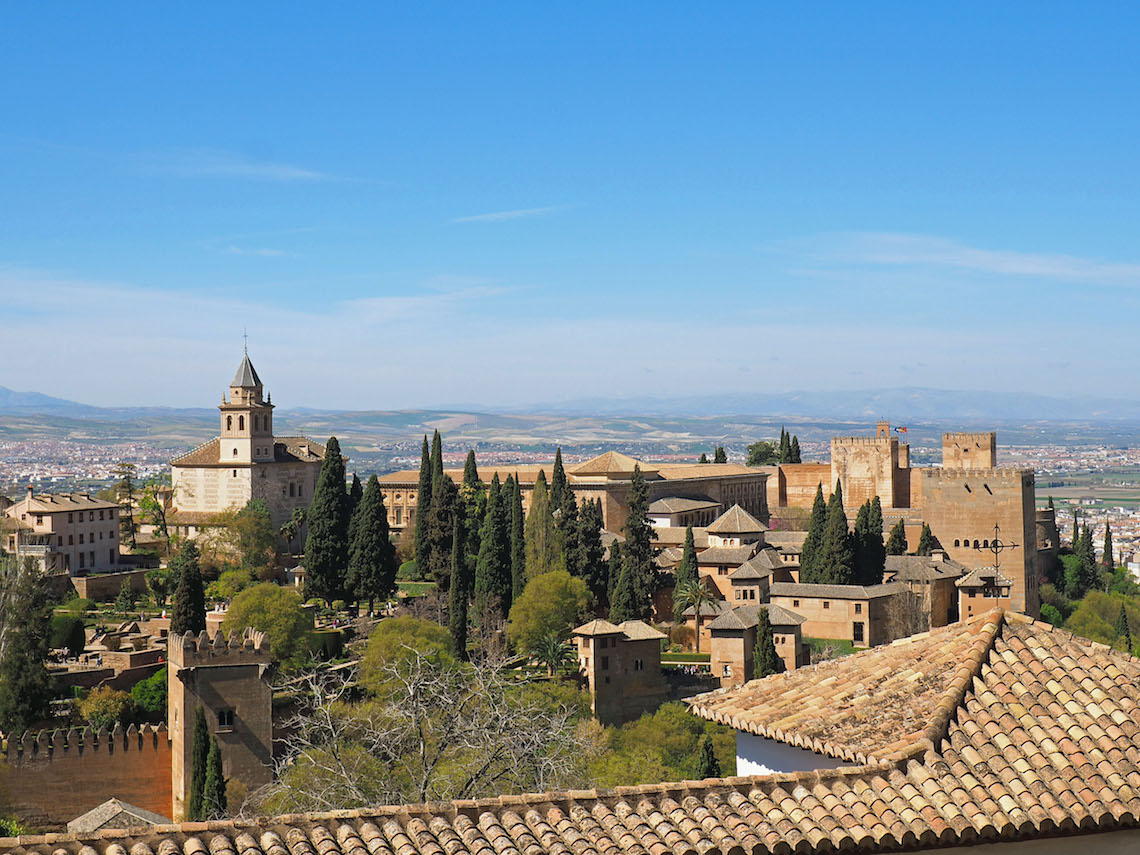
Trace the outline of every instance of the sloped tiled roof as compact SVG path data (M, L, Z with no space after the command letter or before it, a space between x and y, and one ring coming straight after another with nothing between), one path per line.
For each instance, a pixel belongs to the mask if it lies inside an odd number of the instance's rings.
M767 527L761 522L738 505L733 505L706 528L711 534L760 533L767 531Z
M724 612L712 622L707 625L709 630L721 630L744 629L754 627L758 622L759 611L763 609L767 611L772 626L797 626L805 622L806 618L792 611L775 604L761 604L740 606Z
M86 493L38 493L32 495L29 501L16 504L26 508L28 513L45 514L82 510L94 510L118 508L117 504L110 501L103 500Z
M782 582L772 583L770 596L826 597L830 599L871 599L892 595L907 589L901 583L887 583L870 586Z
M648 514L655 515L672 514L716 507L721 503L707 498L697 499L682 497L664 497L651 502L648 509Z
M642 621L636 620L630 620L624 622L619 625L620 630L631 640L659 640L668 636Z
M634 458L616 451L609 451L582 463L569 470L569 474L579 476L606 475L615 474L631 474L636 466L640 466L642 473L655 471L652 467L647 468L645 464Z
M910 716L887 727L912 736L888 762L841 769L578 791L161 826L140 832L28 836L0 840L0 852L24 855L232 855L364 855L663 855L862 852L872 853L1071 836L1071 848L1097 851L1097 840L1082 835L1135 828L1140 820L1140 662L1020 615L996 611L981 619L846 657L831 681L818 680L814 703L843 685L852 693L877 691L886 667L903 666L915 677L917 701L900 693L879 709ZM922 651L947 644L959 661L934 661ZM765 678L775 684L818 672L819 666ZM888 663L878 658L891 647L904 652ZM914 652L924 664L907 664ZM754 691L752 682L734 691Z
M262 383L247 354L245 354L235 373L235 375L230 385L232 387L253 388L262 386Z
M686 527L675 526L654 526L653 529L658 545L673 546L671 545L683 546L686 535ZM697 549L708 548L708 539L707 530L702 527L693 527L694 544Z
M754 543L736 547L711 547L697 553L697 560L699 565L740 565L752 557L759 545Z
M1012 586L1012 581L1005 576L997 567L980 567L972 570L964 576L956 580L955 585L961 588L982 586L986 584L991 584L999 586Z
M765 548L761 550L732 573L729 578L733 580L756 579L771 577L774 570L785 567L777 550Z
M941 579L954 579L968 572L968 567L948 558L942 559L926 556L898 555L887 555L885 565L885 571L892 581L931 581Z
M593 636L615 634L623 632L618 626L604 619L599 618L591 621L572 630L572 635Z
M72 834L87 833L108 829L129 829L144 828L170 823L169 818L148 810L136 806L116 798L111 798L69 822L66 827Z

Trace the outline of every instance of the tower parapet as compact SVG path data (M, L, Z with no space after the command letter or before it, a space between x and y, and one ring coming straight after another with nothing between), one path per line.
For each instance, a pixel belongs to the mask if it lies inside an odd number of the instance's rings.
M943 469L996 469L996 432L953 432L943 434Z

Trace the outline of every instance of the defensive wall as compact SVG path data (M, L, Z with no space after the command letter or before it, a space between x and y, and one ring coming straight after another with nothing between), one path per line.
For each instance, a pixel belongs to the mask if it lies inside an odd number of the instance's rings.
M171 817L171 752L169 735L164 725L123 728L117 724L113 731L84 729L44 731L6 740L3 746L5 762L0 768L0 789L7 808L29 826L49 828L65 826L68 821L102 803L112 796L167 817Z
M119 594L124 580L128 581L133 592L138 596L147 593L146 569L133 569L126 571L71 577L71 582L80 597L100 602L112 600Z
M991 469L996 467L996 432L952 432L943 434L942 440L943 452L943 467L949 469Z
M844 507L857 507L879 495L883 507L910 507L909 478L903 479L896 478L899 467L899 444L897 439L887 434L874 437L836 437L831 440L831 483L838 481L844 485Z

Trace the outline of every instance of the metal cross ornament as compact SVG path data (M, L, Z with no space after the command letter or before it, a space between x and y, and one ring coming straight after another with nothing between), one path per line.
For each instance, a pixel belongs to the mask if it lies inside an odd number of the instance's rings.
M999 566L999 559L1000 553L1008 549L1016 548L1020 545L1012 542L1005 542L1000 539L1000 529L999 525L995 524L994 529L995 534L990 543L989 549L994 555L994 563L993 565L996 570Z

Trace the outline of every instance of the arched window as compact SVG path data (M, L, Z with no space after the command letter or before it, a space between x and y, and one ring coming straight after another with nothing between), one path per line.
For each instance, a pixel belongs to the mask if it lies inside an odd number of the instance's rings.
M232 416L226 416L226 431L232 431L233 421Z
M987 549L989 548L989 544L988 539L987 540L983 540L983 542L982 546Z
M238 457L238 450L239 449L235 448L233 450L233 457Z
M239 415L238 423L238 427L239 431L243 431L245 426L244 423L244 416Z
M959 547L960 545L960 541L959 539L955 539L954 541L954 545L955 547Z
M973 542L973 547L976 549L980 548L979 547L979 541L975 539Z

